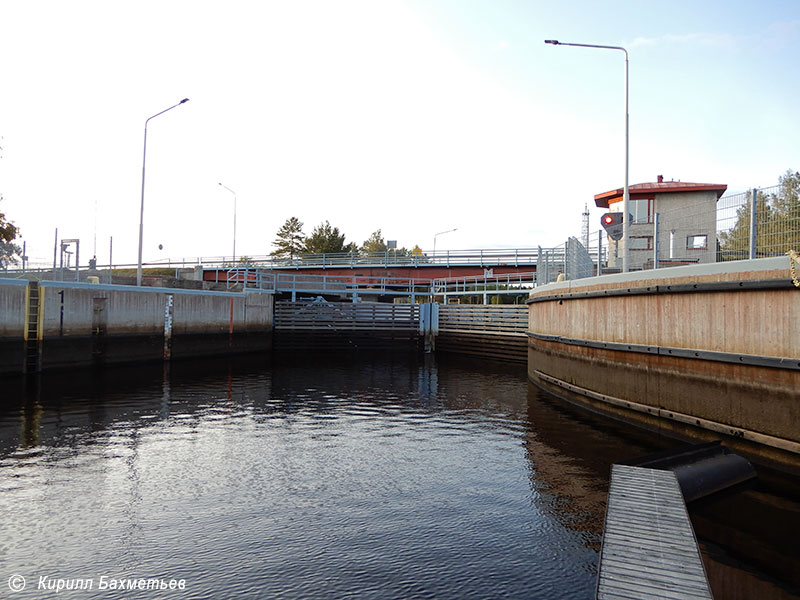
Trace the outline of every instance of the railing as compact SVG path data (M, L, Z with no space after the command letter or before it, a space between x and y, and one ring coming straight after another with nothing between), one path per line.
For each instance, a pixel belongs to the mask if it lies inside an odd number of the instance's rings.
M525 337L528 325L528 307L524 305L465 305L451 304L439 306L439 329L440 333L454 332L479 332L483 334L506 335L521 337Z
M396 304L367 302L361 303L331 303L324 301L298 302L282 302L275 303L274 326L276 330L329 330L402 331L417 332L419 328L419 304Z
M483 277L465 277L430 279L346 275L311 275L269 271L248 267L227 270L226 277L228 289L251 288L273 291L294 293L341 294L376 293L382 295L396 295L407 296L428 295L435 296L495 294L524 294L536 286L536 273L512 273Z
M402 266L488 266L511 265L516 266L534 264L538 253L538 249L525 248L521 249L476 249L410 253L391 250L375 253L347 253L301 254L289 257L261 256L246 257L234 263L223 257L201 258L187 264L207 266L254 267L269 269L287 269L309 267ZM175 265L177 261L169 261L168 264Z
M144 263L143 268L185 269L197 267L226 268L296 269L306 267L333 268L337 267L396 266L469 266L534 265L539 249L523 248L519 249L483 249L407 252L391 250L375 253L340 253L308 254L286 257L262 255L234 258L226 256L206 257L170 258ZM25 272L52 272L52 261L34 259L26 262ZM136 269L136 264L97 265L97 270L116 269ZM23 272L22 266L6 267L7 272ZM57 267L55 271L76 272L74 267L61 269Z
M226 273L227 289L236 289L241 287L254 288L270 291L297 293L353 295L357 296L361 293L386 295L411 296L430 294L431 280L423 279L388 277L377 277L346 275L318 275L296 274L263 270L251 268L231 269Z
M253 268L233 268L226 271L226 286L229 290L237 288L249 288L260 289L266 291L275 291L276 287L276 276L272 273L266 273L261 270Z
M491 293L496 294L509 294L524 293L536 287L536 272L510 273L497 275L477 276L468 276L448 278L438 278L431 281L431 287L433 295L465 295Z

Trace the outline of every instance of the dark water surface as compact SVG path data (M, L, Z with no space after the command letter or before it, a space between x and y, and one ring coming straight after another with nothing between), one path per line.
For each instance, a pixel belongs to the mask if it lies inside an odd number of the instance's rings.
M301 358L285 364L254 356L173 365L167 373L159 366L46 375L37 384L7 381L0 410L0 598L593 598L610 463L668 447L668 442L573 410L529 386L522 367L401 358L365 360ZM789 549L787 528L799 523L796 499L759 488L693 514L717 598L791 598L798 556ZM100 589L101 579L184 580L184 589L120 591ZM26 578L26 590L12 593L7 582L14 574ZM92 585L92 589L48 591L38 585L60 585ZM758 535L777 522L783 531Z

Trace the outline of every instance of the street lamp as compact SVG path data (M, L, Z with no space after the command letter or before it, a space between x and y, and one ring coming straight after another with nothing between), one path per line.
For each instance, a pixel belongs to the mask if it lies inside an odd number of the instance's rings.
M234 200L234 207L233 242L233 262L235 265L236 259L236 236L237 214L237 197L236 192L231 189L220 182L219 185L225 189L233 194Z
M145 179L146 153L147 131L147 126L150 120L173 109L189 100L188 98L184 98L179 103L164 110L150 117L145 121L142 178L141 201L140 212L139 235L137 274L137 286L141 286L142 282L142 259L143 237L143 217L144 201Z
M628 272L629 268L629 229L630 225L629 204L629 93L629 64L628 53L625 48L618 46L613 46L573 43L564 43L557 40L545 40L546 44L602 49L621 50L625 55L625 171L623 203L623 272Z
M435 261L436 243L436 238L440 235L441 235L452 232L457 231L457 228L437 233L434 235L433 254L434 259Z

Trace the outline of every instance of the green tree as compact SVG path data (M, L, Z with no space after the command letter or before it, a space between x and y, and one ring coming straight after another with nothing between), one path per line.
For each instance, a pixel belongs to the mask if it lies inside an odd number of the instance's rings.
M747 257L750 245L750 208L752 200L752 192L748 191L745 203L737 209L735 225L730 230L721 232L719 236L720 249L723 260L730 259L736 260ZM758 192L756 203L756 213L757 247L763 247L766 242L765 234L766 226L772 219L772 209L765 194Z
M9 265L15 265L19 262L17 257L21 255L21 248L12 241L19 235L19 229L11 222L7 220L4 213L0 213L0 267L5 267ZM0 202L3 200L2 195L0 195Z
M800 247L800 172L788 171L779 178L778 193L757 192L756 205L756 245L757 255L775 255ZM750 208L752 200L752 192L748 192L746 202L737 210L735 223L732 229L719 233L719 247L722 259L743 258L748 255L750 240Z
M329 253L338 253L345 252L345 235L340 233L338 227L332 227L327 220L315 228L305 241L305 252L318 254Z
M794 172L787 170L785 174L779 178L779 192L773 196L773 206L776 218L780 224L778 233L778 239L774 241L780 246L779 251L784 252L790 250L800 250L800 172Z
M360 251L363 253L382 253L387 250L387 246L380 229L378 229L370 235L368 239L363 242Z
M270 255L277 257L286 257L293 258L304 251L305 247L305 236L302 231L303 223L295 217L291 217L281 226L276 235L276 238L273 244L276 248Z

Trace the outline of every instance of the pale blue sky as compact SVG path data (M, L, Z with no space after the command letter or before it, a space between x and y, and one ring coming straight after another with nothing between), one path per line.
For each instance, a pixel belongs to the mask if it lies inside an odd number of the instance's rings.
M221 182L238 192L237 254L268 254L277 228L291 215L305 221L307 232L326 218L359 244L378 228L402 246L432 248L434 233L458 227L438 240L437 249L553 246L580 232L582 207L596 194L623 185L623 54L618 52L547 46L543 39L624 46L630 51L631 184L664 178L729 184L729 191L772 185L786 169L800 169L799 2L608 2L462 1L152 2L0 2L0 147L0 191L6 197L0 208L20 226L32 257L52 258L54 228L64 238L81 238L81 255L91 256L95 231L100 262L107 260L109 235L114 237L115 261L136 262L144 119L188 96L191 102L153 120L149 126L144 259L231 254L233 227L232 197L216 183ZM592 230L601 211L593 209Z

